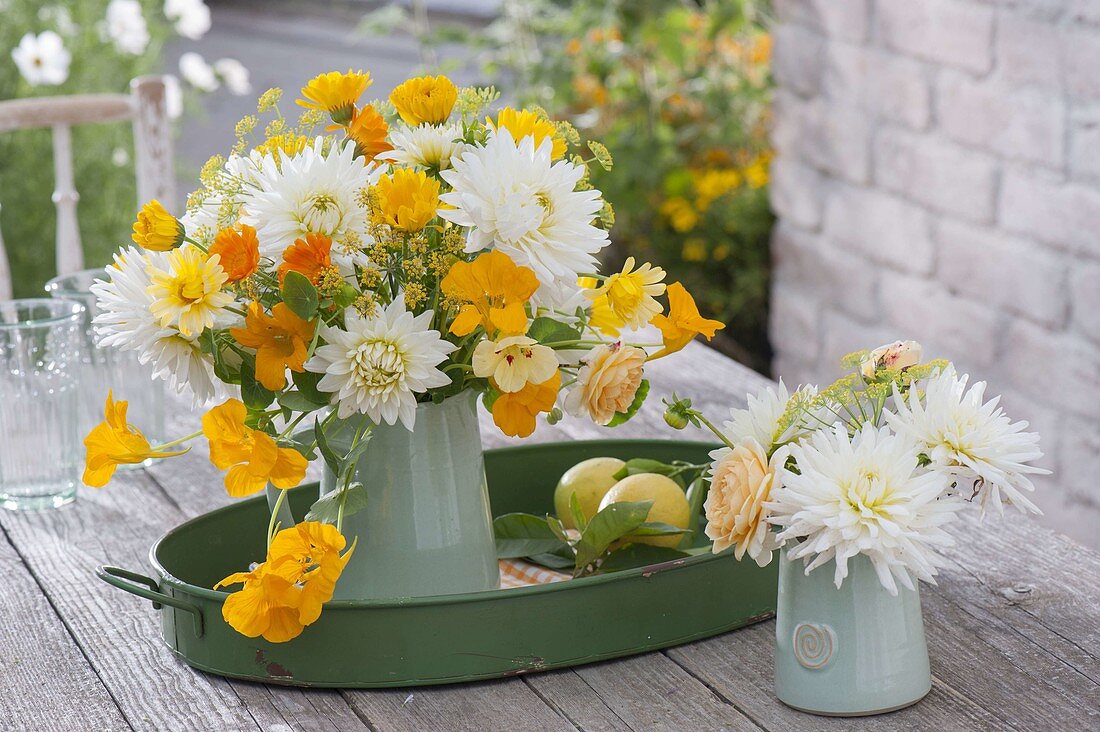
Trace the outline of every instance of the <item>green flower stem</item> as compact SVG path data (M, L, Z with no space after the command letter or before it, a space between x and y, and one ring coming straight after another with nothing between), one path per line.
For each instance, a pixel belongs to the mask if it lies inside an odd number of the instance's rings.
M158 451L178 445L200 436L203 434L202 429L180 438L153 447L152 449Z
M691 414L694 416L727 446L731 449L735 449L736 446L701 413L697 410L691 410Z
M278 526L277 521L277 517L284 502L287 494L287 490L281 489L274 505L272 509L267 530L267 547L270 548L275 532Z

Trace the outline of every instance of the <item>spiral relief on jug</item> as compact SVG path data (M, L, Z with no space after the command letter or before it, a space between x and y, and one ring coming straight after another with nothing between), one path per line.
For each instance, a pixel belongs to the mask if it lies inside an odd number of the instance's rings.
M836 637L832 628L826 624L801 623L794 629L793 640L793 650L795 657L803 667L813 670L824 668L831 661L836 645Z

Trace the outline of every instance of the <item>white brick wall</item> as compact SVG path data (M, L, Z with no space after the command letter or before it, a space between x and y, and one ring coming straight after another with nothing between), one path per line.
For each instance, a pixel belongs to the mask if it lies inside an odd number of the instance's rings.
M1000 393L1011 416L1028 420L1043 434L1044 464L1056 473L1039 484L1045 524L1100 547L1100 236L1100 0L774 0L777 92L772 201L780 220L773 236L774 277L771 328L776 372L789 382L825 382L839 373L835 361L846 352L901 337L922 340L929 354L949 358Z

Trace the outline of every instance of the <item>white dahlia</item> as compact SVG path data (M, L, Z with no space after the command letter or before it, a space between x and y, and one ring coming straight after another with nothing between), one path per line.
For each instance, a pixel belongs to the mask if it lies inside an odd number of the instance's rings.
M366 241L367 231L367 210L360 199L360 191L374 184L384 170L379 165L365 166L362 159L355 156L355 144L351 143L324 153L322 138L318 138L314 145L291 157L280 151L278 164L272 155L266 156L254 174L255 182L247 187L244 194L242 222L252 226L256 229L262 255L280 265L285 249L308 233L322 233L333 239L335 251L346 234L351 233Z
M449 168L452 156L464 148L465 144L461 141L462 133L460 126L456 124L433 125L425 123L414 127L395 128L390 131L389 140L394 149L378 154L377 159L408 165L414 165L442 170Z
M205 404L217 397L220 391L214 376L213 365L200 349L197 338L185 338L175 327L160 327L151 310L155 298L149 293L151 268L163 269L168 267L167 254L129 247L114 255L115 263L104 268L107 279L98 281L90 288L97 298L98 313L94 319L100 346L136 351L140 363L152 365L154 377L164 379L176 393L190 393L197 404Z
M409 431L414 425L416 405L415 394L450 383L450 378L437 368L457 346L441 338L440 332L429 328L434 314L429 310L415 317L406 311L402 297L397 297L391 304L368 319L351 310L345 314L345 328L322 326L320 336L327 344L316 349L315 354L304 366L308 371L324 374L318 385L319 390L331 393L341 419L357 412L363 413L376 423L395 424L398 418Z
M507 254L517 263L533 269L542 285L536 295L539 304L558 305L578 293L577 278L579 273L594 271L598 265L595 254L608 244L608 233L592 224L603 205L600 192L594 189L577 191L576 187L583 174L583 168L565 160L551 164L552 139L546 138L536 149L533 136L526 137L517 144L505 128L490 136L485 146L470 147L451 160L452 168L440 174L453 189L439 199L454 208L440 208L439 216L461 226L470 227L466 249L470 253L493 247Z
M822 429L789 450L799 470L782 469L781 485L771 492L771 500L765 504L772 524L783 527L777 539L788 546L790 560L804 559L807 573L830 560L835 560L834 582L838 588L847 574L847 560L859 554L868 556L884 588L894 596L898 592L895 577L903 586L913 589L912 575L933 583L937 567L943 565L934 548L952 545L953 540L942 527L956 516L958 502L953 496L944 496L945 481L943 475L918 468L918 447L907 439L867 424L851 439L844 426L838 423L832 430Z
M792 395L781 379L778 386L768 386L756 394L747 396L747 407L743 409L730 409L730 419L722 424L722 433L733 443L738 443L747 437L752 437L769 451L776 445L788 442L800 436L805 430L797 418L779 434L779 423L785 412L791 399L809 400L816 395L817 387L810 385L801 387Z
M1024 431L1029 424L1025 421L1012 422L998 406L1000 396L984 402L985 382L977 382L967 389L968 376L958 377L953 367L948 367L928 380L923 395L916 389L911 390L907 399L899 394L895 385L894 410L883 413L887 422L897 433L916 442L931 461L930 469L942 473L964 498L978 501L983 515L990 504L1002 515L1004 503L1015 505L1020 511L1042 513L1024 494L1035 490L1028 474L1048 474L1050 471L1027 464L1042 457L1038 433Z

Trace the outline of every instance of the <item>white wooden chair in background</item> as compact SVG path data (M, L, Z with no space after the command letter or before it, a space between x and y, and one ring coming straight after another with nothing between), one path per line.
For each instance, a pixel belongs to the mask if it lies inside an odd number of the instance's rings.
M166 109L166 90L164 78L159 76L144 76L131 81L131 94L94 94L20 99L0 102L0 133L22 129L52 127L55 179L55 189L52 196L57 215L56 248L57 275L69 274L85 268L77 215L78 194L74 184L71 131L73 125L131 120L133 124L138 207L154 197L169 205L174 199L174 174L170 124ZM10 299L12 295L11 273L3 240L0 233L0 300ZM17 242L15 246L39 246L40 242Z

